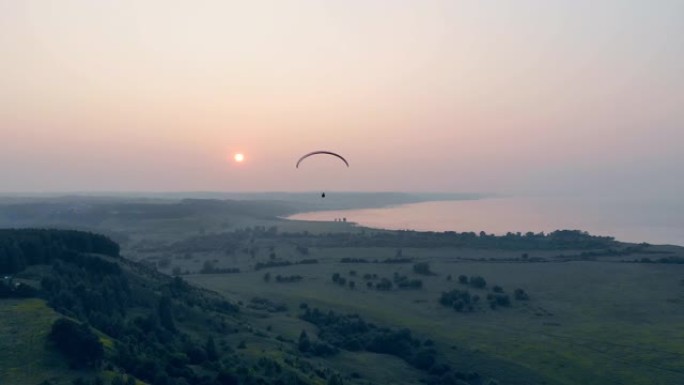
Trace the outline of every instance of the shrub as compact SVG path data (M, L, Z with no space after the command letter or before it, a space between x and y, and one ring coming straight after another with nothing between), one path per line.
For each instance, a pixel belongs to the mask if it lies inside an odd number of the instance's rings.
M49 338L61 352L65 354L71 361L74 367L93 367L98 365L104 357L104 348L97 335L93 333L87 325L77 323L65 318L60 318L53 323Z
M479 276L471 276L469 282L471 286L477 288L481 289L486 287L487 285L486 281L483 277Z
M523 289L519 288L516 288L514 292L514 297L515 299L520 301L529 300L529 296Z

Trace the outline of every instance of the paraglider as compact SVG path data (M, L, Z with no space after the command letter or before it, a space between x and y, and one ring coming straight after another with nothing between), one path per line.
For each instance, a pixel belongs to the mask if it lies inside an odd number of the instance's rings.
M303 160L307 159L309 157L315 155L328 155L333 156L338 158L349 168L349 164L347 160L342 156L336 153L328 151L314 151L304 155L298 160L296 164L296 168L300 168L299 167ZM325 198L326 196L325 192L321 192L321 198Z
M305 159L311 156L316 155L329 155L334 156L338 158L344 162L347 167L349 167L349 164L347 160L342 156L336 153L328 151L315 151L304 155L298 160L296 164L296 168L299 168L300 163Z

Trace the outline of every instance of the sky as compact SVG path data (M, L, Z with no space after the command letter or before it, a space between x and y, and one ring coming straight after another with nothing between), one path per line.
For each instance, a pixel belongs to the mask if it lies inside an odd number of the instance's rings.
M593 1L321 0L182 1L0 0L0 192L145 191L417 191L520 193L607 193L684 194L684 7L683 1ZM349 160L349 169L331 157L311 158L297 170L294 166L300 155L315 150L337 151ZM244 153L243 163L232 160L235 153Z

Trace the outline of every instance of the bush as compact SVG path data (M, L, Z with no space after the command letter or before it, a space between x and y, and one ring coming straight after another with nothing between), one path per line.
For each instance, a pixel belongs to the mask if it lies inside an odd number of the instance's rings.
M487 285L486 281L483 277L479 276L471 276L469 282L471 286L477 288L481 289L486 287ZM460 281L460 276L459 279Z
M65 354L71 361L72 366L77 367L96 367L100 363L104 356L104 348L97 335L93 333L87 325L80 324L65 318L60 318L53 323L49 338L61 352Z
M421 262L413 265L413 269L414 273L424 275L434 275L434 274L430 269L429 263L425 262Z
M516 288L514 292L514 298L517 300L522 301L529 300L529 296L523 289L519 288Z

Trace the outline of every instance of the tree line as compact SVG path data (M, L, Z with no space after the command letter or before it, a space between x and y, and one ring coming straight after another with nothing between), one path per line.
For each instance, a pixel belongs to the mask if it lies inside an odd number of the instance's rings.
M65 254L84 253L95 253L115 257L119 255L119 245L104 236L85 232L66 230L15 229L0 229L0 274L15 274L32 265L48 264L59 258L66 258Z

